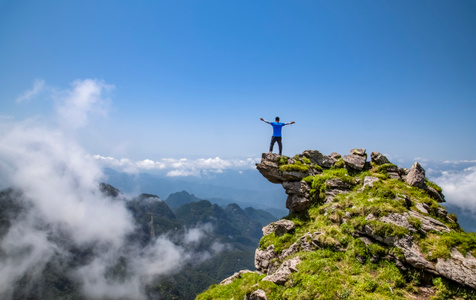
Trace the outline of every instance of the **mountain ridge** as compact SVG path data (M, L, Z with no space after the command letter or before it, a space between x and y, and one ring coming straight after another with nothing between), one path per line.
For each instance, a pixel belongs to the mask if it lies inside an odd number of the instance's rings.
M100 271L98 276L105 276L106 280L122 284L129 279L134 268L133 261L137 255L148 251L158 243L166 240L168 244L158 248L177 247L187 256L195 258L185 260L182 268L150 279L145 284L140 299L194 299L196 295L208 286L233 273L239 268L250 268L253 264L254 251L261 236L261 227L266 223L260 223L256 216L267 222L278 219L263 211L250 208L243 209L234 203L224 208L205 200L189 202L181 206L174 212L156 195L143 193L133 198L127 198L121 191L106 183L101 183L98 190L106 197L105 201L124 206L130 213L135 228L125 238L125 243L119 255L109 257L104 275ZM0 289L1 299L56 299L60 298L89 299L81 292L81 284L73 274L94 261L108 246L99 242L80 244L73 242L70 237L73 234L40 219L38 230L45 230L51 244L62 250L56 255L46 259L45 268L40 268L36 271L28 270L17 279L9 291ZM22 192L11 188L0 191L0 242L8 234L12 227L28 221L22 218L35 206L22 196ZM0 248L0 265L11 255ZM28 248L24 253L14 254L30 260Z

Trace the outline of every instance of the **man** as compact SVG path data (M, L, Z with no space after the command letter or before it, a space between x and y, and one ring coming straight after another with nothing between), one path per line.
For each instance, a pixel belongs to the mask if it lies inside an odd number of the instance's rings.
M274 144L277 142L279 147L279 155L282 155L282 127L286 125L294 124L295 122L293 121L289 123L280 123L280 118L276 116L275 121L276 122L271 122L267 121L262 118L260 118L260 120L273 126L273 134L271 140L269 153L273 151Z

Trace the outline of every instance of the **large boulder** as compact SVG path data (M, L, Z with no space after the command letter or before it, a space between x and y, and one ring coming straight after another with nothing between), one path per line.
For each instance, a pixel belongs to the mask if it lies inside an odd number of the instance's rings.
M303 156L308 157L311 162L324 168L328 168L332 167L336 160L337 159L324 155L316 150L306 150L303 152Z
M286 194L291 195L296 195L302 197L309 197L310 188L308 184L304 181L287 181L282 183L282 185L285 190Z
M354 148L350 150L350 153L353 154L361 156L365 156L365 157L367 156L366 151L366 149L364 148Z
M408 173L405 180L409 185L423 189L426 189L427 186L425 180L425 171L421 165L417 162L415 162Z
M288 197L287 196L286 206L291 212L295 212L307 210L311 205L310 196L309 198L310 186L304 181L286 181L282 183L282 184Z
M458 250L457 251L454 247L451 251L451 257L447 259L442 258L438 258L436 266L436 271L445 277L464 285L469 286L474 289L476 289L476 260L469 251L464 257Z
M347 167L348 167L355 170L363 170L365 166L367 157L366 150L367 149L351 149L350 153L352 154L348 155L344 155L343 159Z
M389 164L390 162L386 157L379 152L375 151L371 153L371 162L373 162L378 165Z
M311 207L312 203L309 197L304 197L297 195L288 195L286 202L286 208L288 208L290 212L299 212L304 211Z
M273 153L263 153L262 158L260 163L256 164L256 166L259 172L272 183L282 183L288 181L299 181L303 178L312 175L309 168L303 171L299 170L295 170L283 171L279 168L279 161L281 157L280 155ZM293 162L293 159L289 159L290 162Z

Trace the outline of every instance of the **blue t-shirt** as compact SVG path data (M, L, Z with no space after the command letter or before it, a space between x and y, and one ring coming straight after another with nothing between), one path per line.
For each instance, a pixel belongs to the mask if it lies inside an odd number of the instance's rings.
M270 123L273 127L273 136L276 137L281 137L282 135L282 127L285 126L285 123L275 122L270 122Z

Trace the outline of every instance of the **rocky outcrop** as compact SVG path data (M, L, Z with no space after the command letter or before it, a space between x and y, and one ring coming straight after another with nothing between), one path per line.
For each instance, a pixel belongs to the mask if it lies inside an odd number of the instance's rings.
M281 219L266 226L262 228L263 236L273 233L277 236L281 236L285 234L294 230L295 226L294 222L293 222L289 220Z
M335 152L327 156L316 150L307 150L291 159L270 153L263 154L262 161L256 166L260 173L270 181L282 185L287 195L286 206L291 212L303 212L313 205L330 205L324 211L324 215L332 222L339 224L351 222L353 216L352 211L339 212L342 206L334 205L336 195L359 192L365 193L383 186L388 178L398 180L425 191L428 195L439 202L444 202L443 194L427 184L424 168L417 161L409 171L392 164L387 157L376 151L371 153L371 161L367 162L366 149L360 148L351 150L349 155L342 157ZM417 236L424 237L428 235L451 233L450 227L440 220L454 222L447 217L447 211L442 207L429 206L428 202L421 202L406 193L394 195L390 192L388 201L395 201L402 204L407 210L373 215L369 213L365 218L366 224L354 233L354 237L360 239L367 248L375 244L397 250L402 254L396 255L393 249L384 258L394 261L397 267L403 270L414 268L436 276L443 276L465 286L476 288L476 260L469 252L463 256L457 249L452 249L450 257L431 259L423 249ZM263 280L270 281L281 285L286 283L291 273L298 271L297 265L300 263L299 252L330 248L336 251L347 251L346 247L341 245L339 241L321 231L306 232L288 247L277 253L273 244L264 249L257 249L255 253L255 266L257 271L267 275ZM319 195L313 186L314 178L305 176L317 176L329 168L347 168L350 175L369 170L374 175L357 178L343 177L336 177L325 180ZM273 234L277 237L294 232L296 224L288 220L280 220L263 228L263 235ZM364 264L366 258L356 253L356 258ZM379 259L376 253L370 261Z
M336 160L336 158L324 155L318 151L316 150L305 150L302 155L305 157L309 158L311 162L324 168L328 168L332 167Z
M468 252L465 257L457 250L453 248L451 251L451 258L447 259L439 258L436 265L436 271L445 277L455 281L463 285L467 285L476 290L476 259Z

